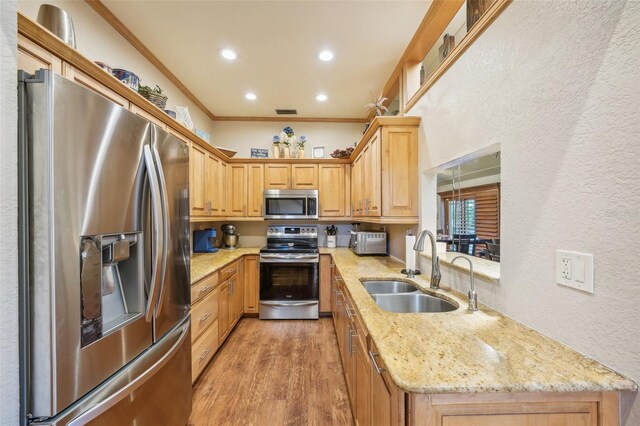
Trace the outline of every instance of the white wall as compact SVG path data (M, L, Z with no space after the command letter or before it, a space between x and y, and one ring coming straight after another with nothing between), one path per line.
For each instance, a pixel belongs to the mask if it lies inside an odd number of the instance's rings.
M343 149L361 140L365 125L361 123L346 123L268 122L213 122L212 144L217 146L221 146L238 151L237 157L250 157L250 148L265 148L270 149L272 145L272 137L280 134L283 128L287 126L292 127L298 137L302 135L307 136L308 141L305 147L305 157L312 158L312 146L325 146L325 158L330 158L329 153L338 148Z
M502 247L500 284L480 283L479 300L640 382L640 272L638 257L640 250L640 97L640 2L541 2L516 0L427 93L413 113L422 116L420 163L423 171L498 142L502 152ZM595 295L556 285L554 276L556 248L595 253ZM640 425L640 399L626 394L623 403L623 425ZM432 223L433 214L425 208L435 196L433 178L425 174L422 178L422 223ZM443 280L465 291L469 278L449 273L446 267ZM426 260L422 270L430 270Z
M3 236L0 242L0 325L0 425L17 425L19 416L18 369L18 320L17 217L17 143L16 49L17 43L16 30L16 2L12 0L1 0L0 5L0 158L0 227Z
M153 87L158 84L168 97L167 109L174 109L175 105L188 106L195 127L211 133L211 120L180 91L153 65L147 60L126 40L84 1L34 0L21 0L18 4L18 9L30 18L36 21L39 7L42 3L51 4L68 12L72 18L76 35L77 48L83 55L92 60L104 62L114 68L122 68L132 71L141 78L141 83ZM188 86L188 82L182 82Z

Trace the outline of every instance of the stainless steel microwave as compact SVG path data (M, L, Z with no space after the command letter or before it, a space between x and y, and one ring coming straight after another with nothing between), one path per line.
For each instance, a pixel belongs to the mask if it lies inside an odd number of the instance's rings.
M264 191L264 219L318 219L318 190L290 190L268 189Z

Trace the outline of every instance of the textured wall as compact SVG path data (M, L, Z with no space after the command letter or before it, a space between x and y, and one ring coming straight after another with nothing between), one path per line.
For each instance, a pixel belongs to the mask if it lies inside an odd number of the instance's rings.
M3 280L0 284L0 355L0 425L18 425L19 396L18 389L18 299L17 294L18 284L17 259L17 124L16 71L16 2L12 0L1 0L0 5L0 184L0 227L2 234L0 241L0 276Z
M325 158L330 158L329 153L338 148L344 149L349 146L353 146L355 142L359 142L363 135L364 123L317 123L295 122L288 123L284 122L213 122L212 143L217 146L222 146L238 151L237 157L250 157L250 148L272 148L272 137L281 133L282 129L288 125L293 128L297 136L305 135L308 139L305 149L305 157L312 157L312 146L325 146Z
M84 1L36 0L21 0L18 5L18 9L32 19L36 20L39 7L42 3L51 4L68 12L72 17L76 34L77 47L80 52L91 60L105 62L113 68L124 68L132 71L140 77L142 83L153 87L157 84L161 87L169 98L167 105L167 109L174 109L174 105L188 106L195 127L211 133L211 120L201 111L156 68L147 60L127 41L88 5Z
M640 275L637 256L640 251L640 93L638 74L640 67L640 2L528 2L515 0L455 65L429 91L414 112L421 115L421 162L423 171L494 143L502 144L502 266L500 284L480 283L480 301L492 305L508 315L640 382ZM555 284L555 249L590 252L595 254L595 295L591 295ZM628 395L623 400L623 425L640 425L640 402ZM466 288L468 279L447 272L443 279ZM431 194L425 191L430 178L423 177L423 208ZM423 210L424 222L429 224L433 215Z

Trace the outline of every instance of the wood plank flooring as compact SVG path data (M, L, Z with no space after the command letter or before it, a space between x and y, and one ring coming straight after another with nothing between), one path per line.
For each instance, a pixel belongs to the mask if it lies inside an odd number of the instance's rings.
M193 426L237 425L352 425L353 421L333 324L329 317L318 320L261 321L254 318L244 318L238 324L226 343L195 384L193 399L193 409L189 424Z

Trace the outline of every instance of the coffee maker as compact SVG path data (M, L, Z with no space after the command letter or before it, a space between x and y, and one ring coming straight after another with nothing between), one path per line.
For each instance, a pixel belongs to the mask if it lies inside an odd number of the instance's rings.
M232 250L236 249L236 246L240 235L237 233L237 229L235 225L229 224L224 224L220 227L223 234L222 239L222 244L223 248L228 250Z

